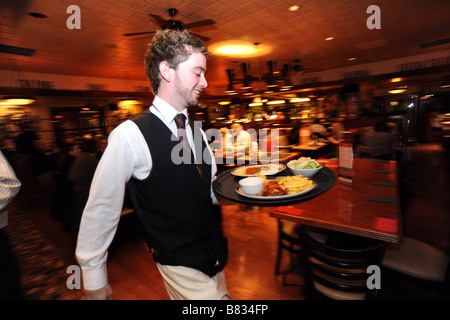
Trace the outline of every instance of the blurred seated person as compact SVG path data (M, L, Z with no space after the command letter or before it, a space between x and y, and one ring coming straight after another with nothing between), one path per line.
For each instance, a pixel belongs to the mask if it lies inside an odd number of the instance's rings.
M73 163L68 173L68 180L72 182L73 194L75 213L72 229L76 235L78 232L79 225L84 208L88 199L90 186L96 169L99 162L99 160L96 156L97 152L97 145L96 140L90 139L85 141L81 145L81 149L82 153Z
M275 153L280 151L280 146L283 147L287 146L290 144L289 140L289 136L283 134L282 130L276 129L267 129L260 133L259 142L259 148L260 152Z
M100 159L104 152L107 146L107 137L105 136L101 136L97 138L97 152L96 156L99 160Z
M238 123L233 123L230 128L231 130L232 140L234 144L234 149L237 153L238 154L247 154L249 153L250 143L250 134L246 131L244 129L242 125Z
M329 136L330 134L324 126L320 123L320 119L316 119L312 125L310 127L311 132L311 136L315 136L318 138L325 138Z
M220 134L218 142L219 146L218 146L222 151L222 152L226 154L226 153L234 151L234 149L231 131L226 127L222 127L219 129L220 133Z
M364 133L362 137L362 144L358 147L358 152L361 156L368 155L369 157L386 158L391 158L393 154L394 150L394 146L395 136L391 132L390 128L384 120L378 120L375 124L373 129Z
M52 148L52 144L50 140L44 139L38 139L33 142L34 149L31 155L30 161L30 165L31 171L34 177L37 181L48 180L50 179L56 165L55 157L51 154Z
M290 132L288 137L290 145L291 144L296 144L300 143L300 140L299 135L300 137L300 131L302 124L300 120L296 120L294 126Z
M70 218L74 216L68 211L72 210L73 205L72 196L72 186L68 179L68 172L74 162L81 154L81 149L79 144L71 143L67 143L62 146L61 151L61 157L57 163L54 173L55 184L54 189L54 198L52 210L52 217L57 220L61 220L64 230L69 231L71 227Z
M33 153L35 149L34 142L40 139L37 133L31 128L31 124L29 122L25 122L20 125L21 127L21 131L18 135L15 140L16 148L18 154L29 154Z
M344 133L345 129L343 124L341 123L343 122L334 122L331 127L331 135L327 137L327 140L331 142L332 144L337 145L341 142L344 141Z
M343 124L341 123L343 122L334 122L331 126L331 135L327 137L327 140L331 143L329 152L323 156L326 158L330 158L335 157L339 154L338 153L339 144L345 140L344 137L344 133L345 129Z

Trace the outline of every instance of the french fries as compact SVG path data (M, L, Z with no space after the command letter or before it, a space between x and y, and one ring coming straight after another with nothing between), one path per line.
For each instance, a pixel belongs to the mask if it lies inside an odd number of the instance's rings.
M281 184L287 189L287 193L290 194L297 193L306 190L310 188L314 185L314 183L311 179L307 178L304 177L300 175L295 175L297 176L287 176L281 179L277 184Z

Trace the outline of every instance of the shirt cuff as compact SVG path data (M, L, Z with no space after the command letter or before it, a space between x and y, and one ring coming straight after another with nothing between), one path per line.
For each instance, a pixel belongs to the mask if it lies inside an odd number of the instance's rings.
M8 222L8 212L6 210L2 210L1 212L0 210L0 229L1 229L7 226Z
M105 264L100 267L101 268L86 270L82 270L83 280L84 289L87 290L97 290L102 288L107 285L108 281L106 264Z

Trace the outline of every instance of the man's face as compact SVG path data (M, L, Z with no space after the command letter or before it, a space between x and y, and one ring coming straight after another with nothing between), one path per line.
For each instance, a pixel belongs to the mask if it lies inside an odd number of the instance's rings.
M205 76L207 65L206 58L203 54L193 52L186 61L180 63L175 71L174 92L173 98L177 100L182 105L190 107L194 107L198 105L198 100L204 88L208 86Z

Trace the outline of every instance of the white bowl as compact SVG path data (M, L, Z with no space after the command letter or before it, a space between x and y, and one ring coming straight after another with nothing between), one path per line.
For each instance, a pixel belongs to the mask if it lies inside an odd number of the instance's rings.
M301 175L304 177L309 178L314 176L323 168L323 164L321 167L310 169L296 169L292 168L288 163L288 168L296 175Z
M251 195L255 195L263 191L265 179L260 177L249 177L247 178L242 179L238 182L242 190L245 194Z

